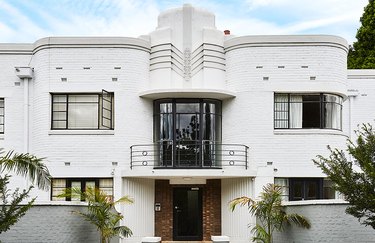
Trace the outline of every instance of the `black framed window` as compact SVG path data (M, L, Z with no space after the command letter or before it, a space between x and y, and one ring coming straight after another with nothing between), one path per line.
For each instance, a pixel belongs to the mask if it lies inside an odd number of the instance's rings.
M208 167L215 166L215 156L219 156L215 152L216 148L221 140L221 101L210 99L163 99L154 101L154 140L158 145L160 166L183 167Z
M322 199L323 197L323 179L321 178L290 178L289 181L289 200L291 201L304 200L309 200Z
M114 118L114 94L103 90L102 93L78 94L74 93L66 94L52 94L52 114L51 129L104 129L111 130L114 126L113 122Z
M54 178L52 181L51 200L56 201L84 201L84 198L77 194L72 193L69 197L64 198L58 197L58 195L64 193L66 189L76 188L83 192L89 187L94 188L98 188L106 193L109 199L112 199L113 195L113 178Z
M341 96L330 94L318 93L320 94L297 94L275 93L274 98L274 129L296 129L307 128L330 129L342 130L342 104L343 100Z
M0 98L0 134L3 134L4 132L4 119L5 111L4 98Z

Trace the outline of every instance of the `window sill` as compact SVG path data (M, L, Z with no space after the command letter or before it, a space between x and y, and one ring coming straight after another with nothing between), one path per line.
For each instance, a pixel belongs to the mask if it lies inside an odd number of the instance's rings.
M48 133L48 135L114 135L116 131L112 130L50 130Z
M348 202L342 199L322 199L318 200L308 200L292 201L288 201L282 202L282 205L285 206L293 206L312 205L319 205L338 204L348 204Z
M347 137L347 135L343 133L344 132L340 130L324 129L274 129L274 135L304 135L308 134L315 135L327 135L327 134L344 136Z

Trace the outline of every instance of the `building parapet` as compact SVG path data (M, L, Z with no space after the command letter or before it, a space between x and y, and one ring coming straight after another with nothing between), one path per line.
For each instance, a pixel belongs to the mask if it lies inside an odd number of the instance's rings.
M333 47L340 48L347 52L348 52L348 44L346 40L341 37L330 35L268 35L266 36L261 35L257 36L245 36L237 37L229 39L224 42L224 48L226 52L229 51L240 48L257 47L283 46L328 46Z

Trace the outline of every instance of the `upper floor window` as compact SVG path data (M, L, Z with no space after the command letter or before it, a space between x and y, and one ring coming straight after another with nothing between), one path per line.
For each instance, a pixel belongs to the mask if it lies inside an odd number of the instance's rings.
M0 134L3 134L4 132L4 98L0 98Z
M274 129L289 129L308 128L333 129L342 130L342 97L336 95L319 93L321 94L295 94L275 93L274 98Z
M76 189L82 192L85 192L87 188L97 188L104 192L111 200L113 196L113 178L55 178L52 180L52 184L51 199L54 201L84 201L80 194L79 194L73 190L69 196L65 198L63 197L59 197L59 195L65 193L66 189Z
M155 141L160 147L158 151L160 166L173 167L209 167L220 166L216 163L219 152L218 145L221 140L221 102L217 100L205 99L163 99L154 102L154 137Z
M102 93L96 94L91 93L89 94L77 94L73 93L69 94L52 94L52 117L51 128L54 129L113 129L113 119L114 115L113 108L113 93L110 93L103 90Z

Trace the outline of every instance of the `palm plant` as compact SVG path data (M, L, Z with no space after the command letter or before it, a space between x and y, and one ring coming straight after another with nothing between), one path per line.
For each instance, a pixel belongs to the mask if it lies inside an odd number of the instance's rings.
M100 233L101 237L101 243L109 243L110 239L115 236L128 237L132 235L132 231L126 226L119 226L121 220L124 218L122 214L116 211L115 206L122 203L133 203L133 200L126 196L122 197L114 202L105 192L97 188L88 187L85 191L75 188L70 189L59 195L59 197L70 197L72 194L81 196L81 198L85 199L88 204L87 210L86 212L76 211L72 212L79 215L89 222L95 226Z
M41 189L45 190L49 188L50 184L51 176L47 168L42 161L44 158L37 158L36 156L26 153L15 153L14 151L10 151L6 153L0 148L0 174L8 173L13 172L18 175L24 176L29 178L32 183L37 185Z
M22 205L20 204L29 197L29 193L33 186L31 186L27 189L23 189L22 191L18 188L11 193L11 190L7 186L11 177L8 173L14 173L29 178L33 184L35 184L42 189L48 189L50 185L50 174L46 166L42 163L42 159L36 157L27 153L23 154L19 154L12 151L6 153L0 148L0 200L1 204L0 209L0 233L7 231L13 225L31 208L36 198L34 198L26 204Z
M245 196L233 199L230 203L230 207L233 212L237 205L243 206L247 205L250 213L257 218L258 222L252 229L252 233L254 233L253 241L267 243L273 243L273 231L283 231L285 225L295 224L295 225L300 227L310 229L310 224L308 220L302 216L297 214L288 214L285 212L281 202L282 190L282 186L272 184L268 184L263 187L263 191L260 196L260 200L256 201L250 198Z

